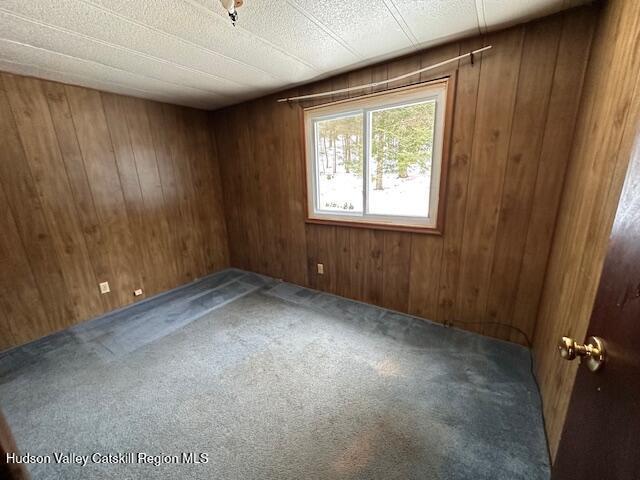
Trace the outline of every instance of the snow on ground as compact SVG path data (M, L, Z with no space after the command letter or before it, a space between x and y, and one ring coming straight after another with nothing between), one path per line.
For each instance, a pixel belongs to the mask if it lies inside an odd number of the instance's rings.
M428 216L428 195L430 179L430 172L420 172L418 168L410 170L408 178L399 178L396 173L384 173L383 178L384 190L374 190L375 183L372 177L369 195L369 212L375 214L413 216ZM341 171L341 164L336 174L319 174L320 209L325 210L357 213L362 211L362 190L363 186L362 177L354 174Z

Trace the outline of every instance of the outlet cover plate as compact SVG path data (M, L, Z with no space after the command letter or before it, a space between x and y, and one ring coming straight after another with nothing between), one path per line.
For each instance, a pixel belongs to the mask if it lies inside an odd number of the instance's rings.
M99 285L100 290L101 294L105 294L110 292L110 287L108 282L101 282Z

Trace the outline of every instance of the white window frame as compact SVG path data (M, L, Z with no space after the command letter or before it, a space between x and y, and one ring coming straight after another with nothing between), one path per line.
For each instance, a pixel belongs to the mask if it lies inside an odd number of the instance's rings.
M305 139L308 221L320 223L351 223L357 226L378 226L390 228L399 227L438 230L440 222L439 212L440 194L442 180L447 110L448 80L442 80L423 85L403 88L304 109L304 129ZM369 133L371 129L371 113L382 109L415 104L435 100L434 144L433 146L428 215L424 217L373 214L368 211L368 188L367 184L370 156ZM319 208L319 194L317 182L319 176L318 165L315 155L316 151L317 133L315 126L317 122L347 115L363 113L363 149L365 153L363 161L363 213L327 211Z

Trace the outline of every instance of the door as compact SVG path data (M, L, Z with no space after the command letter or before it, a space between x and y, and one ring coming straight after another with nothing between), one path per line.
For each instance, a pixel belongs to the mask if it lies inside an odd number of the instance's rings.
M583 362L578 371L563 432L552 473L553 480L568 480L589 478L603 480L640 480L640 136L637 136L609 243L607 254L587 335L600 337L604 342L606 359L602 369L592 373Z

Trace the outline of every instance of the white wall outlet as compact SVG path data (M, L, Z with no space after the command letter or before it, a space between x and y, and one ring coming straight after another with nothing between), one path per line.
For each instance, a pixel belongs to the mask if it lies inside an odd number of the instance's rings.
M135 289L134 292L134 296L141 296L143 294L143 290L141 289Z
M105 294L110 292L110 287L108 282L101 282L99 285L100 290L101 294Z
M324 265L322 263L318 263L317 266L317 273L321 275L324 274Z

